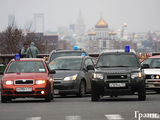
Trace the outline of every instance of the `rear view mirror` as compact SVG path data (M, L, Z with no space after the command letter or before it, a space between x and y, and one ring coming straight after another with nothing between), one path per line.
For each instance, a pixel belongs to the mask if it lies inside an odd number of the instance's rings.
M56 73L55 70L51 70L50 69L49 74L55 74Z
M142 67L142 69L149 68L149 65L147 64L143 64Z
M94 70L94 66L92 65L88 65L87 68L87 70Z

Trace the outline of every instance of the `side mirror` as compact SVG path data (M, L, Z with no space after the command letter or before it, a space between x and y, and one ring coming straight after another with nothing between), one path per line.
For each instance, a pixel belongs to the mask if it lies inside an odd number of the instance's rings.
M51 70L50 69L49 74L55 74L56 73L55 70Z
M149 68L149 65L147 64L143 64L141 68L143 69L148 68Z
M0 75L3 75L3 71L0 71Z
M94 70L94 66L92 65L88 65L87 68L87 70Z

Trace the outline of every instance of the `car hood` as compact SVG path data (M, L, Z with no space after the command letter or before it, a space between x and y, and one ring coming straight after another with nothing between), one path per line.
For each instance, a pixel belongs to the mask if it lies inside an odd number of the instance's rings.
M114 67L112 68L97 68L96 67L95 72L99 72L110 73L129 73L134 71L137 72L135 71L140 71L140 68L136 67Z
M46 80L48 76L48 74L46 73L7 73L9 74L4 74L3 79L4 80L11 80L24 79L34 79L32 80L45 79Z
M152 68L154 69L144 69L144 73L147 74L160 74L160 69L156 69Z
M63 79L63 78L68 76L72 76L76 74L79 74L80 71L70 70L56 70L56 73L52 76L55 78Z

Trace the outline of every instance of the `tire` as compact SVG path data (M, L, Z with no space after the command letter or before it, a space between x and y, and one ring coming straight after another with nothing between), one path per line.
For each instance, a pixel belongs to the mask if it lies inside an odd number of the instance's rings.
M86 90L86 86L84 81L82 81L80 82L79 93L78 92L77 96L82 97L86 96L85 95Z
M100 96L97 92L97 89L96 88L92 86L91 97L91 101L98 101L99 98L100 100Z
M51 97L50 99L53 100L54 98L54 94L52 92Z
M146 99L146 90L145 85L143 85L139 88L138 95L138 99L141 101L145 101Z
M1 94L1 103L6 103L7 101L7 97L3 97Z
M49 88L49 91L47 96L45 96L45 100L46 102L50 102L51 100L51 88Z

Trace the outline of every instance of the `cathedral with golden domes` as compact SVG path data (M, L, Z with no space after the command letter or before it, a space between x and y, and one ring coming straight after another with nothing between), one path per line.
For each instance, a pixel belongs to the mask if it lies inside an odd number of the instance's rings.
M98 53L102 51L102 50L106 50L106 49L110 50L115 49L115 47L114 43L117 41L122 41L120 40L127 41L128 41L128 34L127 27L127 23L124 23L122 28L122 32L119 28L117 32L117 33L113 30L109 29L108 24L104 21L105 20L101 17L99 21L96 23L95 28L94 28L88 32L89 48L89 52L94 53Z

